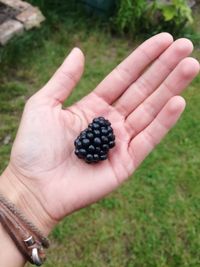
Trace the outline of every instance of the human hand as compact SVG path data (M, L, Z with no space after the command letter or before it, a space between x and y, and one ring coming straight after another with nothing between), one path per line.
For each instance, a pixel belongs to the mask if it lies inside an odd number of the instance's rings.
M84 66L84 57L81 51L75 48L70 54L48 83L39 91L29 99L25 107L20 126L13 147L9 164L1 178L0 191L20 192L24 195L18 200L30 205L28 213L35 217L40 217L36 223L45 233L49 232L53 226L65 216L85 206L95 202L111 192L129 177L178 120L185 107L185 101L180 95L183 90L193 79L199 71L199 64L195 59L187 57L193 49L190 41L186 39L180 39L174 42L169 34L161 33L149 39L140 46L118 66L88 95L73 105L63 109L62 105L78 82L83 72ZM116 137L116 147L109 152L108 160L95 164L88 164L77 158L74 152L74 140L93 118L103 116L111 121ZM11 193L5 192L11 197Z

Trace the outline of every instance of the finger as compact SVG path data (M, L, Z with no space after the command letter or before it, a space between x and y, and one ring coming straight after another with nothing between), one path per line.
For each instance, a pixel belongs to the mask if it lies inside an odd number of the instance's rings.
M154 36L149 39L142 44L121 63L101 82L97 87L94 92L100 97L110 104L117 100L117 99L127 88L133 82L137 79L148 65L156 59L159 55L165 51L168 46L172 44L173 40L172 36L167 33L161 33Z
M59 103L63 103L70 94L72 90L76 85L80 79L83 73L84 67L84 56L82 52L79 48L74 48L71 52L67 57L63 63L56 72L46 85L45 85L41 91L47 96L54 100L54 103L58 104Z
M132 137L135 136L147 126L157 115L170 98L176 95L179 95L183 91L199 72L199 65L198 61L193 58L186 58L181 61L170 75L166 79L156 91L150 96L134 111L126 118L125 126L130 133Z
M168 48L167 48L165 52L159 56L156 60L149 68L149 69L138 78L135 83L132 84L117 101L115 104L115 107L122 115L126 117L152 93L163 81L173 70L180 61L191 53L193 49L193 45L191 41L187 39L183 38L176 41Z
M132 140L129 147L129 151L130 155L134 158L135 167L138 167L140 164L146 157L155 147L163 138L167 133L176 123L183 111L185 107L185 100L180 96L176 96L172 98L171 98L160 112L157 117L153 120L151 124L141 132L133 139Z

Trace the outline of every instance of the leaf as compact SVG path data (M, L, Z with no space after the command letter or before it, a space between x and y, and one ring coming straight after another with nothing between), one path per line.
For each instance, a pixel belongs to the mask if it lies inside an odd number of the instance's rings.
M164 6L162 9L162 11L165 21L169 21L173 19L176 15L176 8L175 10L174 6L170 5L171 6Z

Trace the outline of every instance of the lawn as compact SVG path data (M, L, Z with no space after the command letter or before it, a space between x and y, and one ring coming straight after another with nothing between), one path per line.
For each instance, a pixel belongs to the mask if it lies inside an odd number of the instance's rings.
M145 161L135 174L119 189L103 200L68 217L57 226L51 235L52 245L48 253L48 260L44 266L49 267L149 267L200 267L200 184L199 180L200 154L200 77L196 79L184 94L187 102L187 107L182 118L174 129ZM0 51L1 58L0 89L0 171L2 172L9 160L9 155L25 102L35 92L44 85L65 57L74 46L79 46L84 52L86 56L86 67L84 75L80 83L66 104L70 104L79 99L92 90L105 75L137 46L139 41L132 41L124 37L113 36L110 31L97 23L93 25L83 18L76 18L75 14L68 12L68 16L58 23L58 19L53 17L56 13L49 13L43 10L49 21L44 24L42 29L36 30L10 43L6 49ZM200 47L197 42L194 54L200 60Z

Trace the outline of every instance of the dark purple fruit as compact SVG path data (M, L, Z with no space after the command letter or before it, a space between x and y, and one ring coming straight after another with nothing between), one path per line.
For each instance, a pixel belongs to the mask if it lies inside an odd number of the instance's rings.
M88 132L86 135L89 140L90 138L90 140L94 138L94 134L92 132Z
M90 163L94 163L105 160L108 158L108 154L109 150L115 146L115 136L112 129L111 124L109 121L102 117L98 117L93 119L92 123L90 123L86 129L81 132L79 136L75 139L74 143L75 149L75 154L76 154L78 158L83 159L85 162Z
M109 141L107 137L106 136L102 136L101 139L101 140L103 144L107 144Z
M98 155L101 150L101 147L95 147L95 151Z
M97 137L101 136L101 134L100 130L94 130L93 132L95 137Z
M84 157L85 156L87 155L87 151L85 149L81 148L79 151L79 155Z
M94 145L90 145L87 150L88 150L88 152L94 153L96 149Z
M114 141L110 141L109 143L109 147L112 148L115 146L115 142Z
M108 135L108 131L104 126L101 130L101 133L104 135Z
M100 160L106 160L107 159L107 155L101 155L100 158Z
M84 147L88 147L89 143L90 145L90 140L86 138L85 137L82 141L82 146Z
M111 124L108 120L105 120L105 124L108 126L112 125Z
M86 159L88 162L92 162L93 160L93 155L92 154L88 154L86 155Z
M93 118L93 123L99 123L100 119L99 118L95 118L94 120Z
M107 129L109 133L113 133L113 130L111 126L108 126Z
M100 128L100 125L97 123L93 123L92 125L92 129L96 130Z
M82 146L82 142L80 141L78 141L76 145L77 148L81 148Z
M103 144L102 147L103 151L107 152L108 151L109 151L110 146L107 144Z
M115 139L115 135L113 133L109 133L107 137L108 137L109 141L114 141Z
M102 143L100 138L98 137L94 138L94 142L93 140L95 146L100 146L101 144Z
M99 161L99 155L98 154L94 154L93 157L94 161L97 162Z

